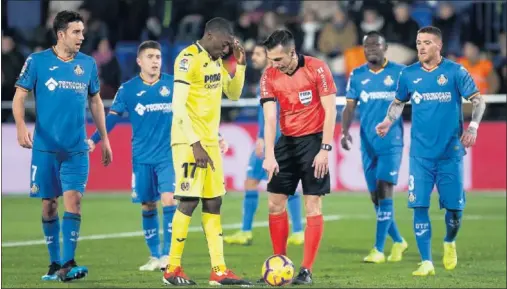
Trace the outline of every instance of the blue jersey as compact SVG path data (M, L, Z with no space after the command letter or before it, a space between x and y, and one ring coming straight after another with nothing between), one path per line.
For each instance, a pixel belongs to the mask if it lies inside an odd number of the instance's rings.
M383 68L376 72L369 69L367 64L361 66L353 70L349 78L347 89L346 98L358 101L360 101L359 110L361 145L362 150L378 155L390 154L394 153L401 152L403 147L403 123L401 118L393 124L388 134L383 138L379 137L375 132L375 128L377 124L383 121L389 106L396 94L396 86L400 72L405 66L391 62L386 62Z
M123 84L119 89L116 95L112 106L110 110L121 114L128 111L128 116L132 126L132 151L133 163L142 164L155 164L166 161L172 161L172 153L170 143L170 135L173 115L172 110L173 84L174 76L162 73L159 80L151 84L144 82L141 76L137 76Z
M412 106L412 123L410 156L434 159L444 159L464 155L465 151L460 141L463 129L462 98L468 99L479 93L479 91L467 70L462 66L450 60L443 58L438 66L431 70L426 70L419 62L407 67L401 72L396 96L398 100L405 102L411 100Z
M258 111L258 128L259 126L258 133L258 138L260 138L264 139L264 123L265 125L264 118L263 108L260 104ZM281 135L281 132L279 118L279 106L277 102L277 118L276 129L275 144ZM257 93L257 97L260 101L260 87L258 87L256 91Z
M96 95L100 90L100 84L96 64L93 58L82 53L77 53L72 59L64 60L58 57L52 48L47 50L31 54L27 59L23 67L15 86L33 92L35 100L36 117L33 148L37 150L55 152L72 152L89 150L86 140L86 105L88 97Z

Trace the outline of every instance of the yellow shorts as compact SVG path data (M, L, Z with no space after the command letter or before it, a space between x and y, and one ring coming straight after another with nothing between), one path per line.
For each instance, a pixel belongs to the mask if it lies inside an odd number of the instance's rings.
M182 197L213 198L222 196L226 193L225 186L225 182L222 162L222 158L219 146L203 146L212 160L214 164L215 171L213 171L209 165L206 169L196 167L195 159L193 153L192 147L186 144L177 144L172 146L172 150L175 174L176 185L174 194L175 198Z

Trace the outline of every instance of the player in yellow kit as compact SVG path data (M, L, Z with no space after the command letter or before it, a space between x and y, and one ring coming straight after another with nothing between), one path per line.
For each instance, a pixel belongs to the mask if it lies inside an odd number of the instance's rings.
M181 259L192 215L200 200L202 200L202 224L208 244L212 267L209 285L250 285L251 283L240 278L226 267L224 259L222 230L220 212L222 197L225 193L224 178L219 142L219 129L222 92L231 100L238 100L242 92L244 83L246 64L244 50L237 40L233 37L232 25L224 18L215 18L206 23L204 37L183 50L175 60L174 75L173 112L172 136L171 141L176 179L176 187L174 196L180 201L173 220L172 240L168 263L163 279L166 284L183 286L196 284L183 273ZM235 75L232 80L224 66L221 58L232 49L237 62Z

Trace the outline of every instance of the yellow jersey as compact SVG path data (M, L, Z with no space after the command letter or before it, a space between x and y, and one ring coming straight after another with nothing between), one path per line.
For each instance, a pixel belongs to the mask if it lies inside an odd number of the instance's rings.
M222 92L231 100L239 100L244 84L246 65L237 65L234 78L231 78L228 72L224 67L221 59L213 60L200 44L196 42L182 50L175 60L174 73L173 116L173 122L171 132L171 144L192 144L199 141L204 145L218 145Z

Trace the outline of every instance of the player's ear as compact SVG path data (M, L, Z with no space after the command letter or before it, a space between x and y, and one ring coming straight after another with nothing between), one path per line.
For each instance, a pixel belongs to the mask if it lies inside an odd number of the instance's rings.
M136 63L140 66L141 66L141 62L139 57L136 58Z

